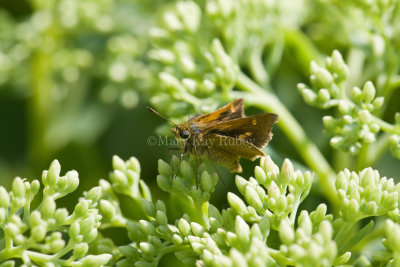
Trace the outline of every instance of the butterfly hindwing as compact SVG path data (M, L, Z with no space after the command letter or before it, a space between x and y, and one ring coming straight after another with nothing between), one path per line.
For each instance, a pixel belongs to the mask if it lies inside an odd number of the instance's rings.
M241 167L239 163L239 156L250 160L254 160L257 158L265 155L263 152L252 144L242 140L227 136L224 136L216 134L210 134L204 138L203 145L208 151L210 160L215 161L224 166L233 172L241 172Z

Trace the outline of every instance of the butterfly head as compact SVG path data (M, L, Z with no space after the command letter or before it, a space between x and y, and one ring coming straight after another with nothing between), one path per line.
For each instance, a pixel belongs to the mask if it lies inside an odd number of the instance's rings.
M174 137L178 143L179 148L182 153L186 152L185 151L186 146L187 142L191 135L190 129L180 125L175 125L171 130L173 134Z

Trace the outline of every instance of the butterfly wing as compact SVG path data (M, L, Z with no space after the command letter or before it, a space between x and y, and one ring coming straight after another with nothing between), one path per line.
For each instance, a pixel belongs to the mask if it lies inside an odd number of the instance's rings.
M243 99L240 98L211 113L206 114L202 115L197 115L193 117L189 120L189 122L197 124L205 124L208 126L218 123L235 119L244 117Z
M216 124L206 129L203 134L205 139L209 135L219 135L233 138L245 141L253 145L257 148L262 148L271 140L272 136L271 130L273 126L277 121L277 115L272 113L265 113L243 118L240 118Z
M242 140L232 137L215 134L210 134L205 137L202 145L206 147L208 152L208 156L210 160L214 161L230 170L232 172L241 172L242 169L239 163L239 156L250 160L254 160L257 158L266 155L262 151L252 144Z

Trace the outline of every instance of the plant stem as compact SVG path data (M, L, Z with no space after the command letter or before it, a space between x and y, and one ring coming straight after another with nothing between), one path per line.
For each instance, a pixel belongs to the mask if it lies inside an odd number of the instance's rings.
M335 174L331 167L315 145L306 135L303 129L293 116L275 95L264 90L244 74L242 73L238 74L237 86L244 91L252 92L249 94L245 94L241 93L240 96L244 97L248 104L258 107L267 112L276 112L279 116L279 121L278 125L292 143L307 165L318 174L321 187L325 195L333 205L337 204L337 197L335 193L335 189L334 180Z
M353 226L356 221L351 221L353 222L346 222L341 228L338 233L335 237L334 239L336 243L339 248L341 247L344 240L348 232Z

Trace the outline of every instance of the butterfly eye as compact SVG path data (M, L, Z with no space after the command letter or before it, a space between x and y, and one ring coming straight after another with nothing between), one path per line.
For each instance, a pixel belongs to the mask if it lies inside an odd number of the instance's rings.
M190 134L189 133L187 130L183 130L185 131L181 132L181 134L180 134L183 139L187 139L188 138Z

